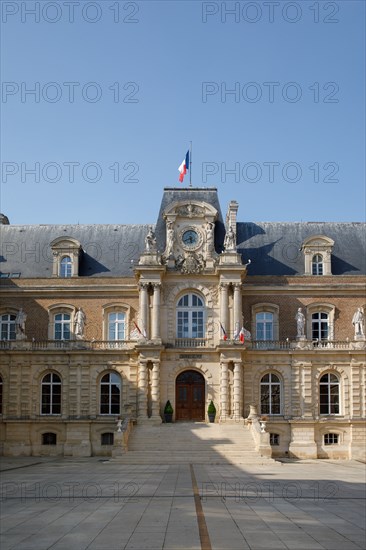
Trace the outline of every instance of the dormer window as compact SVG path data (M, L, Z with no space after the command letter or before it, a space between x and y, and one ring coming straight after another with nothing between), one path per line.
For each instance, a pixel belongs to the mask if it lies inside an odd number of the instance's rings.
M302 250L304 254L305 262L305 268L304 275L324 276L331 275L331 257L334 241L326 236L320 235L308 237L302 244Z
M79 261L82 248L80 244L77 240L70 237L59 237L52 242L51 245L53 256L53 277L63 277L61 278L77 277L79 273Z
M312 263L312 275L323 275L323 257L319 254L317 254L313 256Z

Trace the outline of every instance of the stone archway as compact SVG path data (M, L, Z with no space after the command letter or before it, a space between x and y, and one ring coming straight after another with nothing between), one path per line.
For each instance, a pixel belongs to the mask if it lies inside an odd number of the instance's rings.
M185 370L178 375L176 379L176 421L201 421L205 420L205 380L202 374L194 370Z

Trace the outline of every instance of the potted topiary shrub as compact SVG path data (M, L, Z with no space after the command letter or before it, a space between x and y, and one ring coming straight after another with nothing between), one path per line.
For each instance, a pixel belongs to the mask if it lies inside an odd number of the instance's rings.
M167 423L171 423L172 421L173 413L173 409L169 400L168 400L165 406L164 410L164 414L165 422Z
M211 423L215 422L216 410L215 406L212 400L211 400L210 404L209 404L207 412L208 412L209 422Z

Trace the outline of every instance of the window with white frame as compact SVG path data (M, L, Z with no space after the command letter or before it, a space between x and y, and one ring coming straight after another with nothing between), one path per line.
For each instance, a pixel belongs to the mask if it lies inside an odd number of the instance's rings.
M41 384L41 415L57 415L61 414L61 380L59 376L55 373L47 373L43 378Z
M323 275L323 257L319 254L317 254L313 256L312 261L312 275Z
M205 306L202 298L196 294L192 293L188 293L180 298L177 305L177 338L204 338L204 322Z
M108 340L112 341L117 340L125 340L126 317L125 312L119 311L117 312L112 312L108 314Z
M328 434L324 434L324 445L331 445L338 444L339 442L339 434L335 433L326 433Z
M256 340L273 340L273 324L274 326L273 317L273 313L269 312L262 312L256 314Z
M306 331L308 339L319 342L326 341L330 341L334 340L334 331L335 305L328 303L314 303L308 305L306 309Z
M329 333L330 335L329 326L329 317L327 312L317 312L312 314L312 339L320 341L329 339Z
M1 335L1 340L15 340L16 338L16 332L15 325L16 315L8 313L7 313L0 315Z
M59 272L60 277L69 278L67 277L72 277L72 260L70 256L65 256L61 259L60 264L60 274Z
M54 314L54 340L71 340L71 314L62 312Z
M279 305L268 303L259 303L252 306L252 322L251 324L252 334L255 334L255 340L262 341L279 340Z
M260 384L260 392L261 410L261 414L275 415L279 415L281 412L281 383L279 378L276 374L272 373L266 373L262 378Z
M340 414L340 382L338 376L332 373L326 373L320 378L319 387L319 400L320 414L329 415L336 414Z
M116 415L120 414L121 388L121 379L118 374L113 372L105 374L101 379L100 384L100 414L105 415Z

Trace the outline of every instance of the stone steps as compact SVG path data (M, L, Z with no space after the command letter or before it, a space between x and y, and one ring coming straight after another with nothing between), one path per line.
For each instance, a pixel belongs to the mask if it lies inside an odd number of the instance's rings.
M139 425L134 428L130 435L128 446L128 452L114 460L124 464L185 464L189 463L202 464L267 464L275 461L269 458L261 456L255 449L255 445L250 431L241 424L229 425L193 423L181 423L154 425Z

